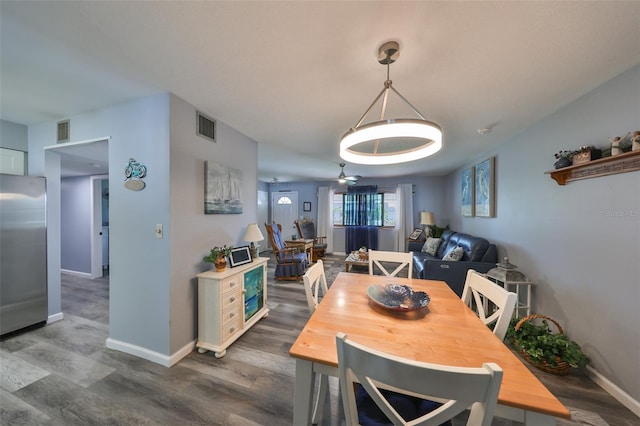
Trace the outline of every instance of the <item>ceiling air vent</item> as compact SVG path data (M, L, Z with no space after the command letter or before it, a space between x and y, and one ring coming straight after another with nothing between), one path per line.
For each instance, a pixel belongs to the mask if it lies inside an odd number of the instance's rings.
M216 136L216 122L212 119L197 111L197 134L206 138L216 143L215 134Z
M70 120L65 120L57 123L57 143L69 142L70 138Z

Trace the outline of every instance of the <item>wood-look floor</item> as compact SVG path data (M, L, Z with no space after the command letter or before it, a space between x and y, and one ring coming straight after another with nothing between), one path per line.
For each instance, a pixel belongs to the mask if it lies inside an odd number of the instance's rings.
M225 357L217 360L212 353L200 354L194 351L170 369L105 347L108 331L108 278L89 280L66 274L62 278L62 305L64 320L8 338L0 342L0 424L5 425L252 425L288 425L292 424L295 363L288 355L288 349L309 317L302 282L273 282L273 262L269 262L268 296L269 316L261 320L229 348ZM622 426L640 425L639 419L586 377L575 373L561 378L532 369L545 384L573 413L573 421L558 421L560 425L601 425ZM337 381L331 378L331 393L325 408L324 425L340 425L342 417ZM344 267L341 256L326 256L325 265L329 284ZM509 421L495 419L493 425L513 425ZM454 424L464 424L461 416Z

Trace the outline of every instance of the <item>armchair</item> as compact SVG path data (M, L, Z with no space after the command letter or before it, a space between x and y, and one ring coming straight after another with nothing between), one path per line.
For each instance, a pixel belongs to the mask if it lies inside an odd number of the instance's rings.
M292 280L296 281L301 279L308 265L307 253L299 253L298 249L293 247L287 247L281 233L282 229L281 225L275 223L269 224L265 223L266 228L272 248L274 252L276 262L275 275L275 280Z
M312 252L312 261L315 262L320 258L324 257L327 246L326 240L326 236L316 236L316 230L314 222L309 220L302 221L295 221L299 236L303 239L314 239L314 244Z

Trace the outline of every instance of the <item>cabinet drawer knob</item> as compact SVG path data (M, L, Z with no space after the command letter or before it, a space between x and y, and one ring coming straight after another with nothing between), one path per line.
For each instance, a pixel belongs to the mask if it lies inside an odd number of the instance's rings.
M236 300L235 297L231 296L229 300L231 301L229 302L234 302Z
M235 316L235 313L231 312L233 313L230 313L229 317L232 318Z
M234 282L230 282L229 286L231 287L235 287L236 283Z
M235 331L235 327L233 327L229 329L230 333L230 334L234 332Z

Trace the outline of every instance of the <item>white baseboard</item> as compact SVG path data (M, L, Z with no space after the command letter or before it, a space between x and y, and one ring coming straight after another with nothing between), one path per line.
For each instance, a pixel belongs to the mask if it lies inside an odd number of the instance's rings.
M63 319L63 313L61 312L51 315L49 315L47 319L47 324L53 323L59 321Z
M89 273L71 270L61 269L59 270L63 273L64 273L77 276L82 276L80 277L86 278L93 279L93 276Z
M632 398L632 397L617 386L590 366L586 367L589 376L591 379L619 402L639 417L640 417L640 402Z
M106 347L133 355L167 367L170 367L179 361L191 352L195 347L195 340L189 343L179 350L170 356L153 351L142 347L117 340L116 339L108 338L106 342Z
M175 364L185 357L190 353L196 348L196 340L193 340L180 349L176 352L170 356L169 360L171 366Z

